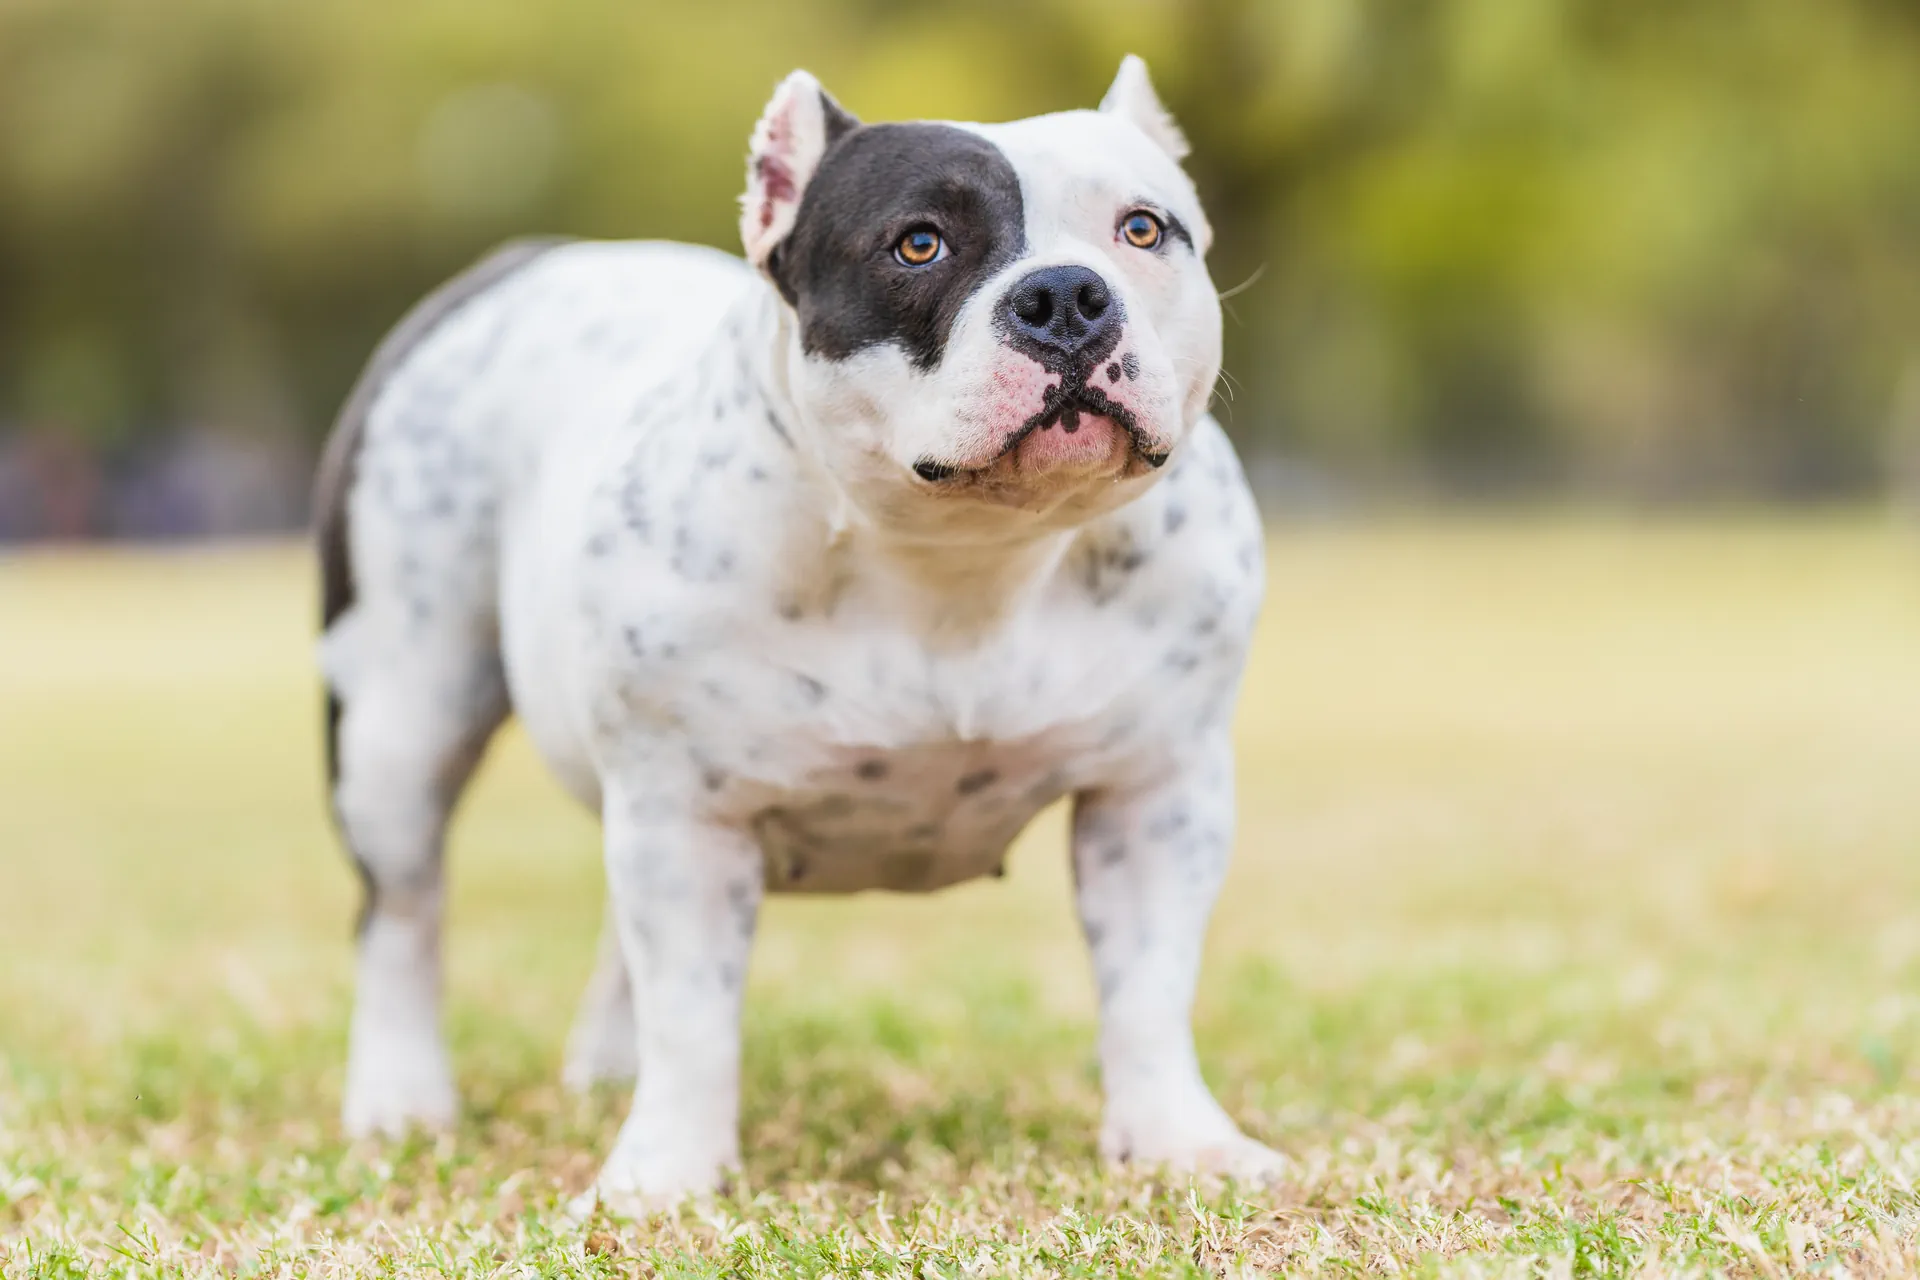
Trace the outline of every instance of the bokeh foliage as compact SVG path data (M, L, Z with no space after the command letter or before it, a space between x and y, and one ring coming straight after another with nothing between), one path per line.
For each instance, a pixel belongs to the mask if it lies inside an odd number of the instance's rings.
M318 436L371 343L414 297L497 239L525 231L691 238L730 246L745 135L772 84L789 66L807 65L864 118L999 118L1094 103L1123 51L1141 51L1195 143L1194 169L1219 231L1213 274L1232 297L1225 413L1238 437L1353 476L1435 478L1456 486L1566 483L1639 492L1820 492L1872 483L1905 416L1920 420L1920 7L1903 0L992 0L978 3L572 0L0 0L0 427L69 433L108 450L185 423Z

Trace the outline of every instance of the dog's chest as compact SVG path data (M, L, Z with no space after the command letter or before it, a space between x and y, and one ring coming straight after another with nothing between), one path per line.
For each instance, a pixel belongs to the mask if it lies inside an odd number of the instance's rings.
M1070 779L1044 744L928 743L885 751L869 748L846 751L847 760L811 771L799 785L772 790L754 808L749 821L765 860L767 888L776 892L838 892L874 888L921 892L1000 871L1007 845L1039 810L1067 791Z
M1054 650L1020 643L959 661L935 659L882 637L842 636L830 648L800 645L767 670L768 682L751 705L736 707L731 730L713 736L712 758L731 755L723 788L734 815L749 826L765 857L767 888L777 892L841 892L864 889L929 890L1000 871L1008 844L1039 811L1062 796L1098 781L1104 768L1146 733L1138 687L1112 666L1097 675L1070 657L1086 650L1065 641Z
M772 891L929 890L995 872L1018 831L1050 802L1079 791L1136 783L1165 767L1226 715L1258 594L1258 527L1243 494L1207 466L1226 444L1204 436L1124 519L1089 528L1011 596L969 591L948 561L935 557L917 579L857 547L837 551L804 521L782 522L779 456L734 456L731 466L676 465L679 436L655 438L664 456L610 474L586 509L583 557L566 555L555 573L521 575L508 630L516 706L555 767L589 798L609 770L756 839ZM984 623L971 620L978 598L1012 600ZM523 633L559 637L549 646L511 642ZM1224 493L1203 502L1198 484Z

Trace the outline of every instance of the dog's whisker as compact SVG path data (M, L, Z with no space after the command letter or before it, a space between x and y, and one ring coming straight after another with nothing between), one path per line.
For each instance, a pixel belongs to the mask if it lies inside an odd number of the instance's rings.
M1254 287L1264 276L1268 268L1268 263L1263 262L1238 284L1228 289L1217 293L1218 300L1224 303Z

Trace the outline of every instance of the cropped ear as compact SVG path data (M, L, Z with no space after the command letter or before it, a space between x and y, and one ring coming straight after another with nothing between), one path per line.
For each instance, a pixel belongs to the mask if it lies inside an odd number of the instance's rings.
M839 106L810 73L797 69L780 82L752 134L745 192L742 198L741 237L746 256L754 266L764 268L774 248L792 229L804 191L830 144L859 125L858 120Z
M1151 83L1145 62L1138 56L1130 54L1123 58L1116 76L1099 105L1102 112L1118 115L1130 121L1173 158L1178 163L1190 153L1189 145L1183 133L1161 102Z

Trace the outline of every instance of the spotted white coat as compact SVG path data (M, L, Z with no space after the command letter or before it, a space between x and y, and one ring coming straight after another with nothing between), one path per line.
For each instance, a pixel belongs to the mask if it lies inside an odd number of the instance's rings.
M596 1184L599 1196L641 1207L714 1187L738 1160L739 1014L756 911L762 891L928 890L998 871L1009 842L1041 808L1071 796L1078 905L1098 976L1108 1157L1262 1175L1278 1158L1238 1132L1202 1082L1188 1025L1204 930L1231 848L1234 803L1228 721L1262 590L1261 526L1230 444L1206 410L1219 363L1219 308L1203 262L1207 223L1177 160L1184 145L1131 58L1102 108L991 126L858 126L802 72L782 84L756 133L742 227L749 261L680 245L587 243L513 248L423 305L377 356L335 434L320 492L329 620L320 651L333 705L334 810L367 886L344 1112L356 1133L450 1122L457 1105L438 1024L442 840L448 812L495 726L516 714L555 777L604 820L610 931L569 1052L571 1083L638 1075L634 1105ZM1068 267L1101 283L1065 303L1107 334L1094 362L1045 365L1009 336L1009 300L1040 271ZM945 278L858 256L900 229L862 221L900 192L862 190L862 154L918 173L957 264ZM1149 209L1167 238L1148 252L1115 235L1118 218ZM1037 414L1077 378L1110 414ZM849 292L852 269L878 283Z

